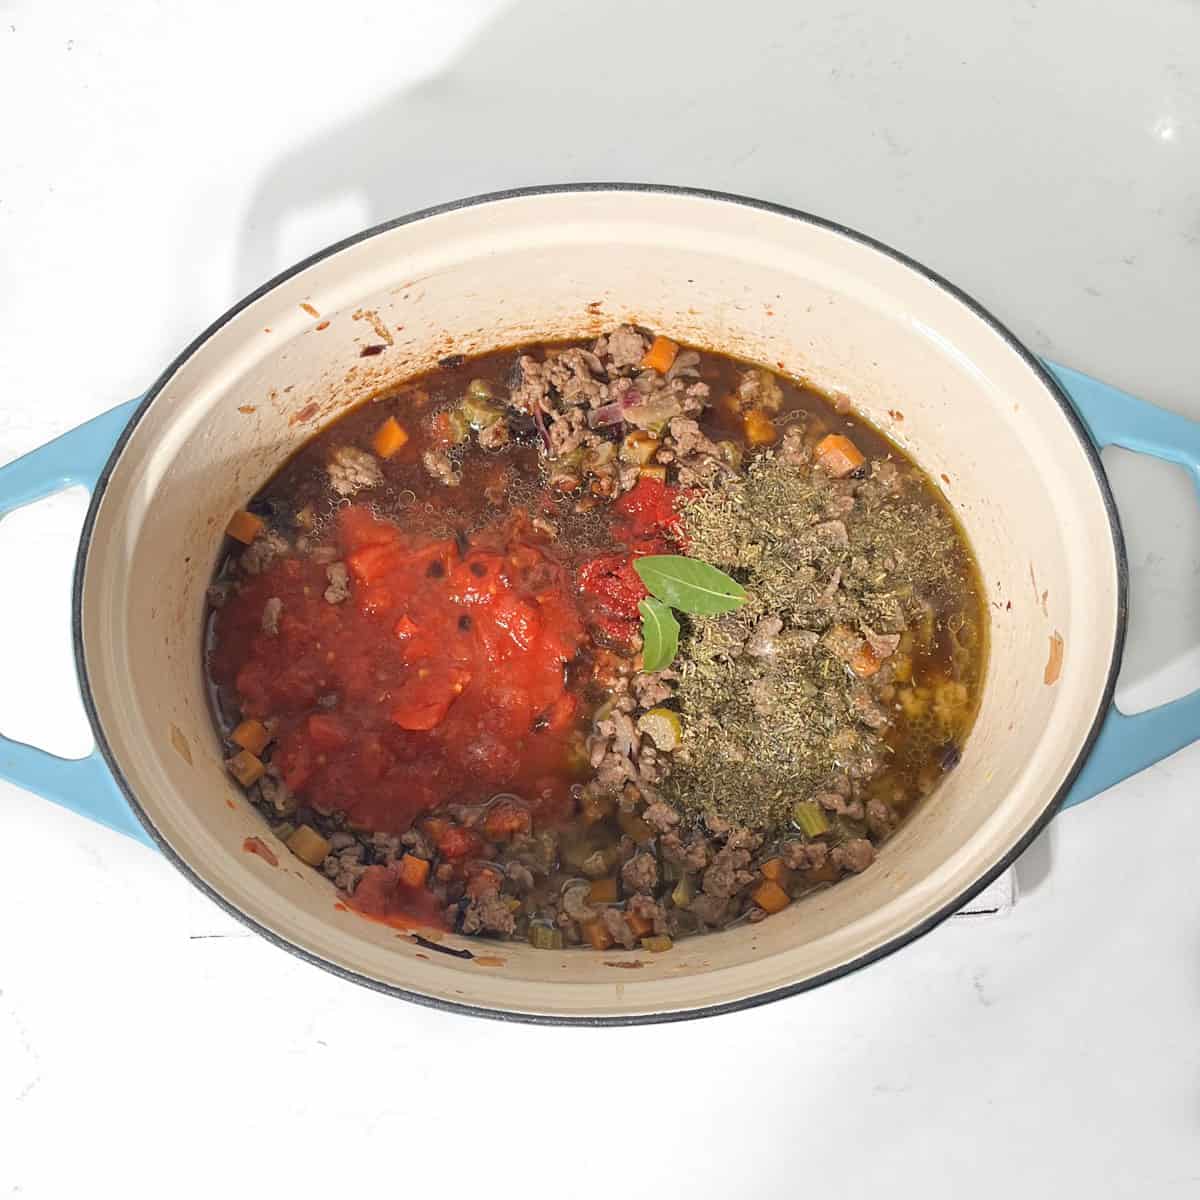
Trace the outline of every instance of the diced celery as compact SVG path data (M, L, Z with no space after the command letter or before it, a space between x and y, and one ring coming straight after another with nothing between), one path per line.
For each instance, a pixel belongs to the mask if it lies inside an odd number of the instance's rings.
M286 844L293 854L312 866L320 866L331 850L329 841L309 825L301 825L287 840Z
M655 707L638 718L637 729L651 738L658 750L668 752L675 750L682 741L682 724L679 714L673 710L663 707Z
M462 409L457 408L450 411L447 415L447 426L452 443L456 445L461 444L468 439L470 431L470 421Z
M476 398L469 394L461 403L460 409L470 426L476 429L485 429L499 421L503 415L503 411L500 406L488 400Z
M626 436L621 445L620 456L623 461L635 464L639 466L645 466L649 464L660 444L658 438L643 430L637 430Z
M529 942L535 948L543 950L563 950L563 938L560 930L543 923L531 923L529 933Z
M828 832L830 827L827 817L818 804L806 801L797 801L793 807L793 821L803 834L807 837L816 837Z

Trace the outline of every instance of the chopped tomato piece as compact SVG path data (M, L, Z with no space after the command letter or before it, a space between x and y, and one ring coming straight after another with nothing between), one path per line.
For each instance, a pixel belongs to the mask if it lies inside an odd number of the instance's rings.
M480 839L476 833L458 826L453 826L446 829L437 842L438 851L441 856L448 859L457 859L467 857L477 852L480 847Z
M633 644L634 640L639 634L640 627L637 620L601 613L594 616L592 624L594 634L603 642L614 648L626 648Z
M600 556L582 565L578 572L579 587L582 591L595 597L610 613L631 619L638 617L638 602L649 594L633 567L631 557L623 554L610 554Z
M327 714L313 714L308 718L307 725L309 741L313 748L322 753L340 749L347 745L352 735L345 722L338 716Z
M339 538L346 550L356 550L371 545L398 545L401 540L400 530L392 523L380 520L366 507L353 505L339 510L338 517Z
M507 595L498 599L488 614L493 622L503 630L520 650L527 651L532 647L541 629L541 619L538 610L532 602Z
M398 638L403 639L408 639L418 632L419 627L406 613L394 624L393 631Z
M392 710L391 720L401 728L413 731L426 731L437 727L444 719L451 706L464 691L472 676L466 671L452 667L439 669L423 667L405 687L401 700Z
M524 834L531 830L532 820L528 810L512 801L502 800L493 804L488 811L484 821L484 830L490 841L506 841L519 833Z
M681 494L679 489L652 477L641 476L632 489L612 503L612 511L627 522L634 536L676 531L679 527L679 516L676 505Z
M577 714L579 703L578 699L573 693L564 692L555 702L547 714L544 727L553 732L559 732L569 727Z
M386 612L394 606L394 597L390 588L379 586L370 586L359 594L359 608L365 615L375 615Z
M371 585L382 578L396 566L398 560L397 547L393 544L371 544L347 556L346 564L356 582L363 586Z
M492 604L497 594L509 588L505 575L505 561L503 555L477 551L469 554L451 573L449 594L452 601L462 606Z

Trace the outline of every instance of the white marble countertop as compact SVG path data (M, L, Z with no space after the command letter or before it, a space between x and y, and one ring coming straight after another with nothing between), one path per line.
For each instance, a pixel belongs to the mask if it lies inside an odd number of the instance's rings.
M928 0L892 6L840 2L485 0L359 5L0 2L0 462L143 390L179 347L251 286L308 251L367 224L443 199L520 184L605 178L687 183L761 196L834 218L894 244L970 290L1038 351L1199 419L1196 335L1200 306L1200 8L1184 0L1124 5L1044 0L983 6ZM815 993L718 1020L627 1030L538 1029L444 1016L346 985L247 934L153 853L13 788L0 786L0 1195L59 1198L112 1187L127 1196L287 1193L326 1196L354 1190L625 1197L769 1195L980 1197L1075 1195L1172 1199L1200 1195L1200 870L1200 749L1194 747L1057 820L1017 867L1022 896L1008 917L950 922L894 957ZM3 521L0 548L10 565L0 605L0 729L67 753L91 744L73 691L67 634L69 562L84 504L69 494ZM1118 455L1111 464L1130 543L1135 614L1122 694L1132 703L1177 694L1200 679L1200 509L1182 474Z

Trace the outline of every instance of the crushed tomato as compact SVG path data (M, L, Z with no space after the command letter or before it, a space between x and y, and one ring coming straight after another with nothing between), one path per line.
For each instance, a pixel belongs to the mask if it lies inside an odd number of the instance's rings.
M615 534L628 548L623 552L600 555L583 564L578 571L579 589L590 603L589 624L602 641L625 648L632 643L640 628L639 602L649 594L633 566L638 557L679 552L682 542L678 502L683 494L680 489L650 477L641 477L634 487L611 504Z
M568 768L573 735L584 712L578 695L568 690L565 665L586 641L579 597L569 571L529 537L521 519L477 533L463 553L453 539L420 541L359 506L339 512L336 543L352 579L352 596L338 605L325 601L325 567L306 559L284 558L251 580L219 611L212 665L215 680L236 689L244 715L277 719L275 763L289 787L321 812L345 811L349 823L381 832L403 832L420 813L450 799L471 802L508 789L544 810L565 806L572 776ZM260 628L264 604L274 596L283 602L276 636Z

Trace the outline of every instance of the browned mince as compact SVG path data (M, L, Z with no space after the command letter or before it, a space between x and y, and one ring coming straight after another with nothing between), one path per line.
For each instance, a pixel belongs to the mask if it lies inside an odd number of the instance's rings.
M566 666L566 687L583 705L565 743L563 803L554 808L534 795L447 793L402 829L360 828L326 791L320 802L290 786L279 746L288 718L259 714L273 740L257 757L266 771L247 788L269 824L334 882L349 904L427 862L422 901L409 914L466 934L533 941L534 946L669 947L669 940L767 916L789 901L871 866L877 849L958 761L977 706L986 652L986 620L976 564L961 530L931 480L881 432L809 386L709 350L680 349L667 376L638 366L654 335L625 325L599 341L509 348L471 359L451 354L437 369L347 414L314 437L246 505L266 522L251 546L228 541L210 592L215 615L209 643L215 718L225 739L246 715L220 613L289 561L327 571L329 605L360 603L360 586L336 558L338 510L360 504L414 536L454 538L461 553L504 520L520 520L554 565L575 577L586 562L627 549L610 507L645 477L677 489L688 551L732 573L751 593L746 609L726 617L685 619L679 655L669 671L646 675L631 623L585 600L586 643ZM829 433L846 435L865 460L836 479L816 464L817 448ZM371 450L379 426L393 416L410 437L404 455L381 461ZM266 602L260 637L278 637L279 608ZM664 422L652 446L626 415ZM310 713L339 713L338 695L315 695ZM662 709L676 714L682 744L663 734ZM403 916L376 898L361 904L371 916Z

